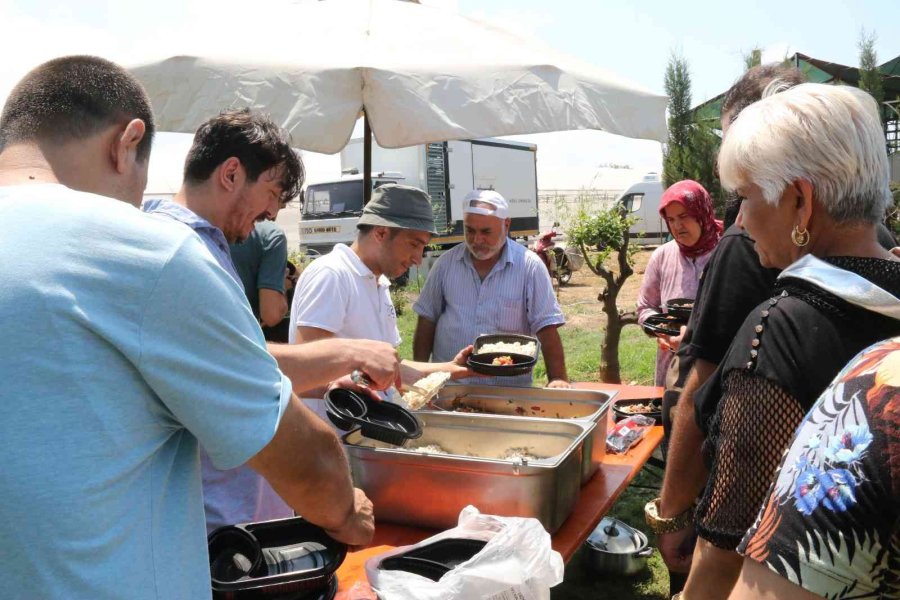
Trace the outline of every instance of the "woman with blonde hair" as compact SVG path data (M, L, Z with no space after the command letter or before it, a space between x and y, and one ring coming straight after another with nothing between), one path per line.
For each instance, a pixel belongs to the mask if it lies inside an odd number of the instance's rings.
M737 221L754 240L761 265L782 269L774 295L748 315L717 371L695 396L697 413L702 415L704 402L719 400L712 418L702 423L707 438L702 452L711 472L694 516L699 538L683 599L726 598L739 573L742 560L735 550L758 514L781 455L806 412L836 374L858 351L881 339L900 334L900 261L877 243L876 228L891 200L884 134L874 100L865 92L846 86L804 84L768 97L745 109L731 126L718 156L721 182L744 198Z

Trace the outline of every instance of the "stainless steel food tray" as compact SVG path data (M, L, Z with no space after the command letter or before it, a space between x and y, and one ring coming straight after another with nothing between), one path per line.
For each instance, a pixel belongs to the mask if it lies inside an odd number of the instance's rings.
M457 409L460 405L473 408L482 412L466 413L473 416L496 415L500 416L576 420L596 423L593 435L586 441L582 474L582 483L586 483L597 470L606 452L607 415L616 391L612 390L603 391L578 389L561 389L481 385L461 385L447 384L432 403L437 409L445 411Z
M358 431L348 433L343 438L356 486L364 490L373 503L378 520L435 528L456 526L460 510L470 503L484 513L511 516L534 517L551 533L560 527L574 506L580 490L584 445L596 427L591 422L501 417L433 412L418 413L424 425L423 436L406 444L414 448L398 448L362 437ZM531 460L497 458L508 448L528 447L531 454L547 458ZM453 454L439 455L417 452L414 447L435 444Z

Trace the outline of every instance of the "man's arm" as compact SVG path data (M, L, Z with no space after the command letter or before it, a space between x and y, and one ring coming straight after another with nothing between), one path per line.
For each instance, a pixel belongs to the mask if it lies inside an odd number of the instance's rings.
M283 230L274 226L270 229L266 228L262 240L262 253L256 279L256 286L259 296L259 305L260 319L263 325L269 327L277 325L288 312L287 300L284 294L285 273L287 261L287 240Z
M246 464L265 477L279 495L295 510L311 522L321 526L335 539L351 545L362 545L370 542L374 533L374 521L372 505L362 492L353 488L347 461L338 438L330 428L292 395L272 440Z
M794 600L818 600L822 597L812 593L796 585L765 566L749 558L745 558L738 581L731 593L728 600L781 600L787 598Z
M296 344L303 344L316 341L335 338L335 333L315 327L305 326L301 326L297 328Z
M259 295L259 305L260 319L263 325L267 327L273 327L282 321L288 310L287 300L284 294L275 290L261 287L258 291Z
M697 358L688 376L678 402L669 442L669 447L659 509L660 517L669 518L677 516L690 508L703 490L709 473L699 455L704 437L696 423L693 396L697 389L711 377L716 368L716 364ZM687 538L693 536L693 526L678 531L659 535L659 548L668 567L674 572L686 572L690 567L692 556Z
M401 378L404 384L413 384L423 377L436 372L449 372L451 379L460 379L477 375L469 369L467 365L467 361L474 347L470 345L459 351L452 361L438 363L403 360L401 363Z
M436 329L436 322L419 315L413 339L413 357L415 361L425 362L429 361L432 353Z
M322 330L314 330L327 334L315 341L293 345L281 344L268 344L267 348L277 362L280 369L291 381L295 390L307 390L323 386L332 381L357 369L365 373L373 382L373 388L384 389L397 383L400 371L399 357L395 349L389 344L377 341L353 339L324 339L334 335Z
M548 381L548 387L570 387L566 369L564 351L557 325L551 325L544 328L537 332L536 336L540 342L547 371Z

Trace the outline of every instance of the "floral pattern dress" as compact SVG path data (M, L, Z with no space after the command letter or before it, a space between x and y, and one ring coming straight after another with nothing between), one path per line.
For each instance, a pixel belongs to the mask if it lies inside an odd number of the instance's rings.
M764 507L737 550L747 557L760 562L797 585L826 598L900 598L900 337L874 345L858 355L835 379L805 417L783 459Z

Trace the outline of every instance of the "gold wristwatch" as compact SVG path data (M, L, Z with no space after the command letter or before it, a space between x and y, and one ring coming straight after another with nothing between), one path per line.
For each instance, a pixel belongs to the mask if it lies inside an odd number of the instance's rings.
M645 520L648 526L654 533L659 534L669 533L683 529L693 523L694 511L693 505L683 512L676 516L671 518L663 518L659 516L659 511L660 497L650 501L645 505L644 510Z

